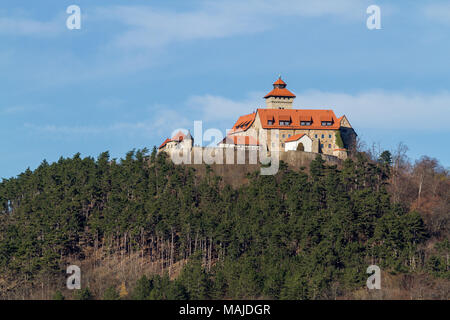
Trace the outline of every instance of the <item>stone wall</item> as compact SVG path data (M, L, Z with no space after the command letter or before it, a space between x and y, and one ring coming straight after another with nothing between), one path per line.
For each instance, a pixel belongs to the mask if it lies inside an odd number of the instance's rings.
M195 163L194 158L194 152L199 160L201 154L214 152L216 157L222 156L222 160L218 159L220 163L210 163L208 164L215 174L222 177L224 182L231 185L236 188L243 183L247 183L247 173L260 172L261 166L259 156L259 152L253 151L248 151L237 150L230 148L223 149L219 148L210 148L194 147L190 152L190 163L183 163L188 166L195 168L197 173L201 175L206 174L206 162ZM341 165L342 161L335 156L310 152L296 151L284 151L280 153L280 161L286 162L291 169L298 170L303 167L309 169L310 164L319 154L329 165ZM232 159L234 160L226 162L226 152L228 152L229 160Z
M329 164L334 165L339 165L343 162L338 158L331 155L315 153L311 152L295 151L289 151L285 152L280 152L280 160L284 161L291 167L297 168L304 167L309 167L310 162L315 159L318 154Z

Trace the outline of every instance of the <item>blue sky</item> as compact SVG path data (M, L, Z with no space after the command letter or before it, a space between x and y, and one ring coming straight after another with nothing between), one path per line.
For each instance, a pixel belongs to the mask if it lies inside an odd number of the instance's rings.
M265 104L262 97L272 88L272 83L280 73L296 96L295 107L333 108L337 116L345 114L366 144L377 143L384 149L394 149L400 141L409 147L408 155L412 160L424 155L438 158L444 166L450 166L450 88L450 4L446 1L367 1L363 0L321 1L271 1L267 0L229 1L60 0L48 1L3 0L0 6L0 178L15 176L29 167L33 170L44 158L51 162L79 152L84 156L95 156L108 149L113 157L122 157L129 149L157 146L177 128L193 128L193 120L202 120L204 128L229 129L240 114L248 113ZM73 4L80 6L82 13L82 30L68 30L66 8ZM366 9L371 3L381 7L381 30L368 30Z

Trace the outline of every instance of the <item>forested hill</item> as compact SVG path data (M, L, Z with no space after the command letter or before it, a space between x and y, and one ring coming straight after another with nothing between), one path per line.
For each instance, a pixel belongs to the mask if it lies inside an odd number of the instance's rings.
M143 268L113 273L107 290L85 282L77 298L187 299L210 298L257 298L312 299L350 297L359 289L365 288L367 266L377 264L385 275L408 275L412 279L440 284L439 293L431 292L441 298L448 294L449 267L448 262L449 244L448 239L449 173L435 166L426 170L418 193L413 182L415 166L404 170L397 164L391 165L390 155L386 152L378 159L371 159L363 152L345 161L340 169L325 164L320 157L311 162L309 172L290 170L283 162L277 176L260 176L257 171L249 177L249 182L236 190L226 185L207 168L205 177L196 176L193 168L175 165L154 150L149 156L146 150L130 151L123 160L111 160L107 151L95 159L76 156L50 164L44 161L35 171L28 170L14 178L3 180L0 184L0 298L35 297L45 285L48 299L56 290L58 297L72 298L65 288L66 266L76 261L94 261L89 270L98 268L112 257L121 262L136 256ZM401 187L404 183L413 189L410 194ZM427 187L428 179L433 179L433 189ZM159 266L151 272L146 266ZM184 266L180 272L174 272L179 265Z

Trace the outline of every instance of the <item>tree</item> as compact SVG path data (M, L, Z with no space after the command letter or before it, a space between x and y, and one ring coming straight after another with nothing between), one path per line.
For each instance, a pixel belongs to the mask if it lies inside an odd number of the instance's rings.
M57 290L57 292L56 290L52 297L52 300L65 300L65 298L63 294L62 295L61 291Z
M389 154L383 152L377 160L364 153L357 153L339 166L327 164L320 155L310 163L310 169L294 170L282 161L276 176L262 176L255 172L246 177L247 182L233 188L215 175L212 167L196 171L192 167L176 166L162 153L148 156L146 150L132 150L122 159L111 159L106 151L97 158L82 158L78 154L51 164L44 162L33 171L27 170L17 177L0 181L0 272L8 284L14 284L16 279L27 279L28 289L39 286L42 280L59 275L69 257L84 259L85 252L103 253L113 258L124 259L128 256L152 262L164 276L143 276L136 282L116 288L107 283L105 292L93 291L103 298L159 299L258 298L327 299L343 292L363 287L367 278L363 271L370 264L378 264L387 272L428 272L434 276L445 277L448 273L448 250L444 244L434 247L429 244L440 243L448 233L448 222L450 181L448 171L431 161L412 166L405 157L390 167ZM177 280L172 280L176 264L188 260ZM93 298L89 288L74 294L74 298ZM423 174L420 206L416 205L420 178ZM1 291L0 298L8 297Z
M125 285L125 282L122 282L120 289L119 295L120 299L124 299L128 296L128 292Z
M200 300L209 298L210 290L210 280L207 273L205 271L202 266L200 253L199 251L183 269L180 275L180 282L186 289L189 299L194 300Z
M378 161L382 164L385 165L390 166L392 163L392 156L390 152L386 150L381 153L381 154Z
M74 291L73 296L75 300L92 300L94 297L88 287L87 287L85 288L84 288L77 290Z
M109 286L105 291L103 296L103 300L118 300L121 298L120 294L119 294L114 286Z
M153 285L151 281L144 274L137 282L133 291L131 297L134 300L146 300L149 296L153 288Z

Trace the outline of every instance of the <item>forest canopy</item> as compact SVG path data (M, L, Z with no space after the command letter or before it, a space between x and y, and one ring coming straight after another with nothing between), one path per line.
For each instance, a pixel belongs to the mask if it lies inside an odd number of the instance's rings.
M420 206L414 207L397 188L401 170L393 164L390 154L385 154L374 160L362 152L345 161L340 168L325 163L320 156L311 162L309 170L292 170L282 162L277 176L261 176L256 172L248 176L249 182L236 189L231 188L209 169L204 176L197 176L194 168L172 164L165 155L145 150L129 151L124 159L111 159L108 152L101 153L97 159L75 155L50 164L45 161L33 171L27 170L15 178L5 179L0 183L0 275L10 285L0 288L2 293L21 285L51 278L58 279L64 277L66 264L71 257L84 258L87 248L101 249L109 254L142 252L142 258L161 262L166 269L181 261L187 262L176 280L165 274L143 277L132 286L129 298L140 299L266 298L283 299L313 299L330 298L364 286L367 278L366 268L373 263L389 273L427 273L437 277L449 279L448 251L448 188L437 187L435 196L444 198L444 220L438 228L424 218ZM424 244L433 238L437 248L429 254L424 254ZM112 287L101 295L118 298L119 294ZM444 173L441 183L448 186L448 173ZM422 202L426 195L422 190ZM83 293L90 297L89 290Z

